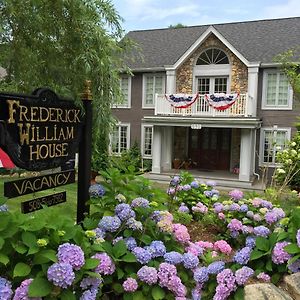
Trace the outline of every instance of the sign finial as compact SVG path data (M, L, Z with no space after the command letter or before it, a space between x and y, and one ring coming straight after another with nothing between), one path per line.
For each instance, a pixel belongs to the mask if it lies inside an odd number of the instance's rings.
M92 98L91 85L91 80L85 80L85 87L84 91L82 95L83 100L90 100L91 102Z

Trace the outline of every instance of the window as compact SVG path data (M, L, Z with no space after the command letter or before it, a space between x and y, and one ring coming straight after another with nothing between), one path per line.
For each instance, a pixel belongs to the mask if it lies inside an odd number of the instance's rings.
M110 145L111 151L114 154L120 155L122 152L128 150L130 146L130 125L128 124L120 124L115 127L112 134L111 135L111 141Z
M276 156L277 152L284 150L287 144L287 143L290 139L290 132L291 132L290 128L278 128L275 127L271 128L262 128L261 131L261 135L260 156L260 160L261 164L268 164L275 165L276 163Z
M147 74L143 76L145 77L144 78L143 89L144 87L143 96L143 108L152 108L154 107L155 99L155 94L164 94L165 92L165 79L164 75L153 74Z
M197 61L196 65L201 65L220 64L229 64L229 60L225 52L221 50L214 48L202 52Z
M265 71L264 75L263 86L263 94L262 109L292 109L292 89L289 83L287 76L283 72L275 71Z
M153 131L153 126L149 126L143 125L142 130L142 153L143 157L152 157L152 149Z
M120 83L121 91L123 95L123 102L119 104L117 104L117 107L124 108L130 108L131 104L131 78L132 77L123 75L123 76L120 77Z

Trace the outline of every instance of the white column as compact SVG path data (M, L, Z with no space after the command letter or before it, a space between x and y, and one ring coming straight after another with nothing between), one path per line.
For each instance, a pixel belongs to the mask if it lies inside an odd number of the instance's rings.
M155 173L161 173L161 166L162 140L161 127L155 126L153 126L153 144L152 163L152 172Z
M166 77L167 75L166 82L166 93L169 94L176 93L176 70L172 68L166 68Z
M257 101L258 81L258 76L259 68L257 64L256 65L250 66L248 68L248 97L249 95L248 103L247 108L248 106L248 114L252 116L252 117L256 117L257 113Z
M163 148L162 155L162 167L164 171L167 171L171 169L172 167L172 153L173 147L172 143L173 139L173 132L172 127L166 127L163 129L162 144L162 150Z
M241 133L240 154L240 165L239 180L242 181L250 181L251 175L252 177L253 167L253 159L254 155L253 150L254 134L254 130L252 129L241 129Z

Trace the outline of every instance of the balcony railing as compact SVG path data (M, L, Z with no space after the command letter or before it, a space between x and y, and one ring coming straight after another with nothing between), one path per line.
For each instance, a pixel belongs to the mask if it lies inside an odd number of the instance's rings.
M229 117L245 117L250 116L249 106L250 97L246 94L240 94L238 98L234 104L229 108L223 111L219 111L210 106L204 96L205 95L199 95L199 98L190 106L186 108L177 108L171 105L171 103L166 99L164 94L156 94L155 111L155 115L188 116L195 116L212 117L216 116L218 117L222 116Z

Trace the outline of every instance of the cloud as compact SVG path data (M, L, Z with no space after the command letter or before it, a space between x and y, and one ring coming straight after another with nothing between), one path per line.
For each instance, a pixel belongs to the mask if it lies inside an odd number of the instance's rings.
M300 9L299 0L287 0L289 1L285 1L281 4L272 5L268 6L264 9L264 17L271 18L290 17L295 16L299 16L300 14Z

